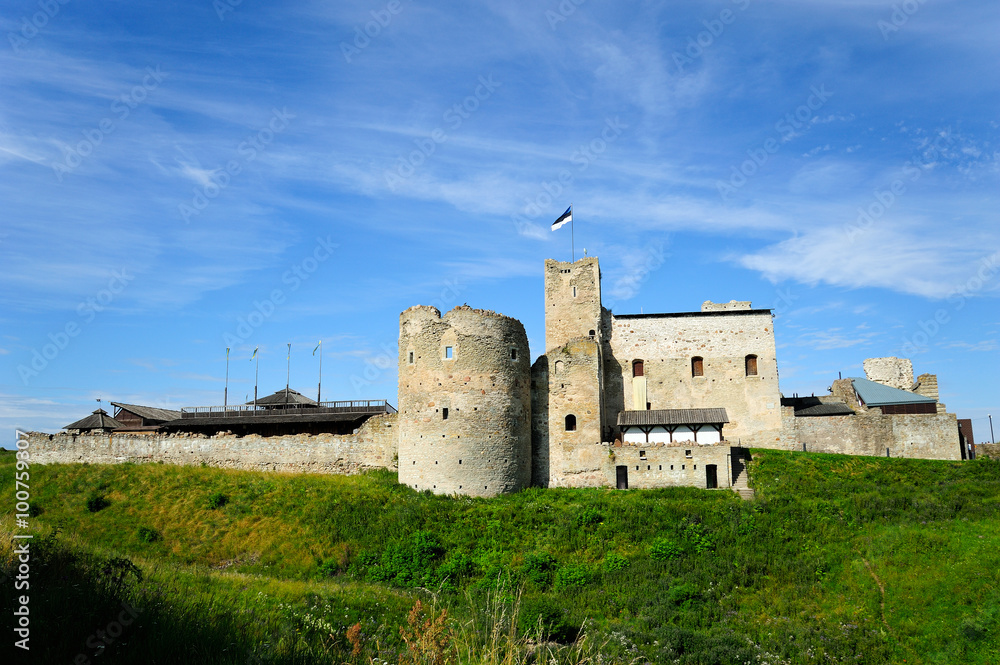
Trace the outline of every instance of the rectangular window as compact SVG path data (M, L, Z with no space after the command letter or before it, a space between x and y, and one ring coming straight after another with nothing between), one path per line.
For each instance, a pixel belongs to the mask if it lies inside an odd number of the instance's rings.
M646 451L642 450L640 450L640 457L641 459L645 459L646 455Z
M449 409L447 408L442 408L442 412L443 420L447 420L449 416Z
M517 349L515 348L511 348L510 352L510 356L511 360L517 360Z
M453 347L449 346L446 346L445 351L445 358L448 359L452 359L453 357Z
M409 364L414 364L414 352L410 351L408 355L408 360Z

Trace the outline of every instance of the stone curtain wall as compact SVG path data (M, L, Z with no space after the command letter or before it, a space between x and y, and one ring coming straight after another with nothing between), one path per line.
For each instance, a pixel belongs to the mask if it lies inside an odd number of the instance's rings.
M642 410L647 406L632 404L632 360L643 359L647 398L653 409L724 407L731 422L722 429L726 440L746 446L780 447L782 423L773 324L770 314L745 314L735 310L716 314L679 317L614 317L610 346L613 354L604 361L609 375L614 367L620 374L621 380L608 378L607 385L622 386L622 395L608 395L608 404L620 401L626 410ZM745 357L750 354L757 355L757 376L745 376ZM695 355L703 358L704 376L692 377L691 360Z
M611 470L611 486L615 485L617 465L627 466L629 489L645 489L683 486L707 488L707 465L716 465L717 488L731 488L730 456L731 448L728 444L702 445L648 444L626 444L612 449L615 455Z
M798 450L804 442L807 452L824 452L856 455L885 456L887 447L891 457L961 460L956 415L947 413L939 414L885 415L871 413L848 416L803 417L787 419L799 444Z
M303 434L266 437L251 435L239 437L229 434L210 436L184 433L168 434L48 434L35 432L29 433L32 461L38 463L78 463L111 464L129 462L159 462L182 465L207 465L222 468L261 471L350 474L377 468L395 469L395 460L397 439L396 414L371 417L356 433L349 435L321 434L317 435Z
M520 321L496 313L459 306L442 316L436 308L419 306L404 311L400 316L399 401L399 482L419 490L487 496L516 491L531 484L531 435L530 356L526 334ZM452 347L453 358L446 358L446 347Z

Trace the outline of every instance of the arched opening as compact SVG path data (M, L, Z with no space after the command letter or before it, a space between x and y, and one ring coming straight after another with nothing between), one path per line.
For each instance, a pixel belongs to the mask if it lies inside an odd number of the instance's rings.
M564 362L560 360L557 360L554 365L554 371L555 375L559 375L563 372L564 366Z
M577 423L576 416L572 414L568 414L565 418L565 431L576 431Z
M637 359L632 362L632 369L633 377L640 377L644 376L644 363L642 359Z
M756 376L758 373L757 359L757 355L751 354L745 357L745 370L746 376Z
M596 335L596 331L592 329L588 332L589 336L593 338Z
M704 362L702 357L695 356L691 360L691 371L693 377L697 377L704 376Z

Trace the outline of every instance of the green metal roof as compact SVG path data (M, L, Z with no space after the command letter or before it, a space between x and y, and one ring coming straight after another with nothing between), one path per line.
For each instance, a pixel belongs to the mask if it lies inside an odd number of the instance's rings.
M855 390L866 406L870 407L901 404L936 403L935 399L904 390L894 388L867 379L851 377L851 381Z

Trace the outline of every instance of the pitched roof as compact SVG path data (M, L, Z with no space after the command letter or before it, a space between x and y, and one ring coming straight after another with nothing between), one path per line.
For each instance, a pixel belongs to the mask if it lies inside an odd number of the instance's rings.
M292 389L282 389L270 395L256 399L257 406L264 405L287 405L291 404L317 406L317 402ZM245 404L254 404L253 399Z
M935 399L907 391L894 388L867 379L850 377L853 387L865 405L869 407L902 404L936 403Z
M674 425L709 424L728 423L729 421L725 408L699 408L695 409L628 410L618 413L618 426L641 426Z
M64 429L77 429L81 430L104 429L115 429L121 427L122 423L109 416L104 410L99 408L90 415L64 427Z
M173 420L181 417L179 410L162 409L160 408L114 402L111 402L112 405L121 409L128 411L148 420L163 421Z

